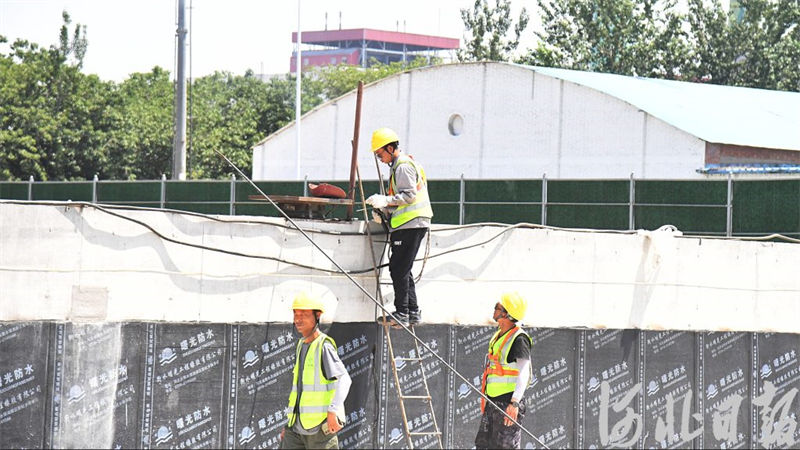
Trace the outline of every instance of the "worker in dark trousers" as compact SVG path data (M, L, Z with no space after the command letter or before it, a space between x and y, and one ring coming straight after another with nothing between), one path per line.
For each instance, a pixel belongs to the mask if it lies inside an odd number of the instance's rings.
M493 319L498 323L499 328L490 341L485 368L482 379L482 391L492 402L517 422L521 421L525 411L525 406L522 402L524 392L532 376L531 363L531 355L532 339L518 323L524 318L528 303L518 293L510 292L502 295L500 301L494 307ZM521 428L504 415L499 409L489 405L482 397L481 404L482 415L475 443L477 449L521 448Z
M399 139L396 133L388 128L381 128L373 132L371 143L371 149L382 162L390 166L391 172L389 183L388 195L374 194L365 201L375 208L381 210L388 219L390 230L390 252L389 267L395 295L394 303L395 307L394 318L387 319L394 327L399 327L398 323L408 326L419 323L421 319L421 312L418 305L414 282L411 270L421 243L429 229L433 213L428 193L426 175L421 165L399 149ZM382 323L383 316L378 320Z

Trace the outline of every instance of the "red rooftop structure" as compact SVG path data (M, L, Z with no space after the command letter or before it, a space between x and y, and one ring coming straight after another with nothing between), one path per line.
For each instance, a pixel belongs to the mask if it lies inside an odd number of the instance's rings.
M419 56L426 57L437 56L440 52L459 48L459 39L409 33L360 28L356 29L313 31L302 31L302 43L317 47L309 50L303 49L301 53L303 60L302 67L322 66L343 63L368 67L374 61L385 64L393 62L409 61ZM296 52L293 52L290 62L290 71L295 72ZM297 43L297 32L292 32L292 42Z

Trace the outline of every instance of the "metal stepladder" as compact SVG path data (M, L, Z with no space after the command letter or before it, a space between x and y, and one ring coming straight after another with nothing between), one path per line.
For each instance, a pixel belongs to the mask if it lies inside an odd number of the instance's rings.
M407 444L409 449L414 449L413 436L424 436L435 435L438 443L438 448L442 449L442 434L438 427L432 400L429 389L425 372L424 356L420 354L418 339L416 335L412 335L414 346L414 356L410 357L395 357L391 337L391 329L384 319L383 326L389 352L395 385L397 392ZM405 395L398 376L397 361L406 361L418 363L424 392L422 395ZM422 432L412 431L409 425L405 405L405 400L423 401L427 403L432 421L434 431L428 431ZM408 327L413 332L413 324Z
M431 354L420 355L419 340L414 331L414 325L408 327L414 346L414 355L410 357L395 357L391 336L391 327L388 323L385 312L383 312L383 330L389 352L394 381L400 406L404 432L409 449L414 449L412 436L423 436L436 435L439 450L444 448L442 444L442 434L438 426L425 371L424 359ZM416 362L419 366L424 393L420 395L404 395L398 374L397 361ZM433 426L433 431L420 432L411 430L406 412L405 400L423 401L427 403ZM378 266L378 259L375 254L374 246L370 245L376 284L376 299L382 299L381 284L380 278L381 272ZM372 244L372 234L366 226L369 241ZM384 227L386 232L388 237L388 228Z
M384 333L391 361L393 375L399 401L406 441L409 449L414 449L412 436L436 435L438 448L442 450L442 434L438 426L428 385L423 361L424 357L420 353L419 341L411 324L406 331L410 333L414 344L414 355L408 358L404 357L398 358L394 357L394 349L392 343L390 326L387 322L385 311L382 311ZM424 391L424 395L405 395L402 390L398 373L397 361L418 362ZM406 413L405 400L423 401L427 402L434 431L421 432L411 431ZM354 137L351 142L353 151L353 160L352 167L355 173L351 173L351 198L354 198L354 174L358 180L358 186L361 196L362 202L366 201L359 169L355 157L358 147L360 120L361 101L363 89L363 82L359 81L356 100L356 111ZM382 303L381 282L381 274L373 245L373 238L369 225L369 220L367 216L366 203L364 203L364 217L375 276L377 301ZM378 164L377 156L373 155L375 161L381 194L385 194L383 181ZM390 235L385 216L382 223L387 239ZM382 251L379 259L383 258Z

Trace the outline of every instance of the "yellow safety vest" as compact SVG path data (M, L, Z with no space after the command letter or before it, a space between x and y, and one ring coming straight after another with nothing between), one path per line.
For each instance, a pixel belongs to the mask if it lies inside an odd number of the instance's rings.
M335 392L335 380L326 379L322 371L322 350L324 342L329 341L336 348L335 340L320 331L319 336L310 344L304 360L300 363L299 358L303 340L299 340L296 351L295 365L293 371L293 382L288 405L289 409L288 422L289 428L295 424L295 407L297 399L297 392L299 364L303 363L302 391L299 403L299 414L300 424L306 429L311 429L326 420L328 409L333 399Z
M422 217L433 218L433 213L427 189L427 182L425 173L423 168L410 157L402 153L392 166L392 171L390 179L389 195L394 195L398 192L395 180L395 172L401 164L411 164L414 168L417 174L416 194L415 199L412 203L405 205L398 206L392 214L390 222L392 228L394 229L404 224L417 217Z
M488 397L496 397L504 394L513 392L515 389L519 372L517 361L509 363L507 359L514 340L521 334L530 339L530 338L522 328L516 326L504 334L505 338L501 339L499 328L490 341L486 364L482 379L482 390ZM485 408L485 399L482 398L481 405L481 411L483 412Z

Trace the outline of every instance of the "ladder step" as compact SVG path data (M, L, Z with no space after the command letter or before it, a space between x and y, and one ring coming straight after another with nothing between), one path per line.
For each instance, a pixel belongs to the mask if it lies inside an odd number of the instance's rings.
M405 399L424 399L429 400L433 398L429 395L421 395L413 396L403 395L402 398Z
M412 361L420 361L424 358L417 358L419 357L414 358L398 357L396 357L395 360Z
M443 433L436 431L438 432L409 432L409 435L440 435Z

